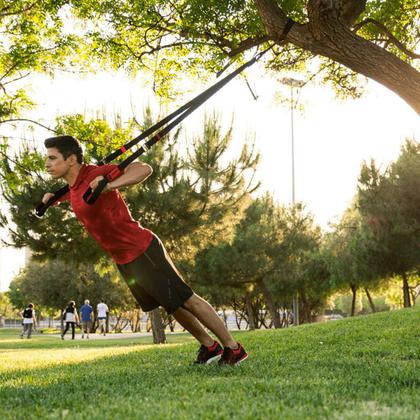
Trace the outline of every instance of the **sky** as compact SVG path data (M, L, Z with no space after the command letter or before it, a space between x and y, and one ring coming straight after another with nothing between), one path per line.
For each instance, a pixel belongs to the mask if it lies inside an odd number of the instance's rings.
M406 138L420 139L420 120L414 111L395 94L374 82L369 80L364 97L360 99L339 100L330 88L313 84L304 85L299 94L299 104L303 106L303 111L294 110L295 180L296 201L302 201L324 229L328 229L331 222L337 221L356 193L357 179L362 162L373 158L383 169L398 156L400 148ZM233 143L231 152L233 156L247 139L255 139L256 148L261 154L262 159L257 172L262 184L259 194L269 190L281 204L288 204L292 202L291 139L291 114L289 104L278 98L289 98L290 88L279 83L280 75L275 78L266 74L261 67L255 66L247 72L248 81L258 99L254 99L243 79L237 78L220 91L201 108L185 120L183 142L200 133L205 113L218 112L225 130L233 123ZM149 103L157 113L158 105L150 89L150 82L140 75L134 80L127 77L122 73L100 73L82 78L78 75L62 72L52 78L40 75L24 82L31 85L30 93L39 106L29 117L53 127L55 116L70 113L83 113L87 118L105 115L112 121L119 113L124 123L133 116L141 121L144 107ZM23 251L1 248L0 253L0 291L6 290L11 280L21 267L25 260ZM172 111L208 86L211 80L205 84L185 80L182 88L189 91L168 105L168 113ZM34 134L35 141L41 144L43 139L51 135L47 130L35 129Z

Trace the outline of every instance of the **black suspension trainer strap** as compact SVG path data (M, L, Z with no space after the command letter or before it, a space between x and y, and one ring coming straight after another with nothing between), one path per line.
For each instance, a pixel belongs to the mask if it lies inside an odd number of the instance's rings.
M120 176L126 167L145 152L185 119L189 115L229 82L248 67L252 65L257 61L275 45L272 46L257 54L250 60L242 65L233 72L209 88L151 127L146 130L141 134L106 157L97 165L102 165L110 162L123 154L132 147L148 137L164 126L166 126L146 142L135 152L122 162L100 182L94 191L89 187L83 196L84 201L89 204L93 204L97 199L107 184ZM39 217L43 216L47 209L56 202L69 191L69 186L67 185L55 192L53 196L45 203L41 203L36 207L35 214ZM291 19L288 19L281 38L284 40L295 22Z
M233 72L198 96L190 102L188 108L185 104L182 108L182 111L173 113L177 117L145 143L135 152L122 162L102 180L98 184L94 192L90 187L82 197L87 204L93 204L99 196L107 184L120 176L126 167L160 140L176 126L181 123L184 119L199 107L219 90L246 68L250 66L260 59L262 55L268 51L268 49L256 55L253 59L252 59L238 68ZM112 154L112 156L118 156L147 136L143 134L135 139ZM154 131L156 127L154 126Z

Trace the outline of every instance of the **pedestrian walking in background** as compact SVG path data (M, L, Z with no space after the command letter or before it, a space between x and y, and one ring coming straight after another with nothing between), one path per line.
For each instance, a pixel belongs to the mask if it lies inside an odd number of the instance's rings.
M25 310L21 312L22 322L22 330L20 336L22 339L26 333L27 335L27 339L31 338L31 336L33 328L36 328L36 319L35 315L34 304L31 303L30 302Z
M98 331L99 333L103 333L104 337L106 334L106 325L107 315L109 310L108 306L104 303L103 298L97 306L98 320Z
M77 312L75 303L74 301L70 301L63 313L63 318L66 323L66 326L61 336L63 340L65 335L71 326L72 332L72 338L74 341L75 337L75 328L76 324L79 324L79 320Z
M84 337L85 331L87 339L89 339L89 333L91 329L92 323L93 308L90 304L90 302L87 298L84 302L84 304L80 309L80 314L81 324L82 334L81 338L83 339Z

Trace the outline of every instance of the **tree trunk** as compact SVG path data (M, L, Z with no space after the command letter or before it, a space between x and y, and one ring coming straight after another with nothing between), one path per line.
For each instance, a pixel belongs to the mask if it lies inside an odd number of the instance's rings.
M268 307L270 313L272 318L273 324L275 328L281 328L281 323L279 313L274 302L273 298L271 294L265 285L263 280L261 280L257 283L259 288L263 295Z
M369 302L370 307L373 313L377 312L376 311L376 308L369 292L367 288L364 289Z
M358 16L354 16L349 20L344 15L343 5L356 8L360 1L354 0L343 0L339 2L328 0L308 0L308 12L309 22L305 24L295 23L287 37L287 41L316 55L321 55L341 64L356 72L364 75L387 87L408 103L416 112L420 115L420 73L408 64L379 46L359 36L348 28ZM283 30L287 21L287 16L279 7L277 0L254 0L268 35L274 42L281 43ZM359 15L364 10L364 3L358 11Z
M353 284L350 285L350 286L352 293L352 299L351 314L352 318L355 314L356 296L357 291L357 287Z
M247 293L245 296L245 302L246 310L248 318L249 330L255 330L256 327L255 324L254 314L251 301L251 297L250 294Z
M162 344L166 343L166 337L164 329L161 315L160 310L158 307L150 312L151 322L152 326L153 340L154 344Z
M302 323L309 323L312 321L311 314L311 309L310 304L306 298L304 292L300 291L299 294L301 302L300 311L301 318L300 321Z
M412 307L411 306L410 292L409 288L408 279L406 273L404 273L402 274L403 282L403 292L404 308Z

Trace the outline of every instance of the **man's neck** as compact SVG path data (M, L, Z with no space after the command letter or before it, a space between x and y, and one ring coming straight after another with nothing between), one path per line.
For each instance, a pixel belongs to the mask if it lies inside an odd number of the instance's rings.
M71 186L73 186L76 181L77 178L82 166L82 164L77 164L74 166L70 167L70 168L66 175L63 177L66 182Z

